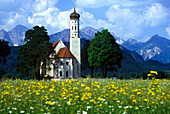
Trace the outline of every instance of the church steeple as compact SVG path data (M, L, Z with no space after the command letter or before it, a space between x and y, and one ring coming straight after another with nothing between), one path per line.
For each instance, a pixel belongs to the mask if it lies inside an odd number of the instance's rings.
M79 21L80 15L76 12L75 5L74 8L74 12L70 14L70 50L71 52L74 56L76 58L77 64L73 64L75 65L74 67L78 69L78 72L75 74L73 75L75 76L79 75L80 77L80 70L81 66L80 68L81 63L81 59L80 46L81 48L80 44L79 29Z
M73 18L78 19L80 18L80 15L76 12L75 5L74 7L74 12L70 14L70 19L75 19Z

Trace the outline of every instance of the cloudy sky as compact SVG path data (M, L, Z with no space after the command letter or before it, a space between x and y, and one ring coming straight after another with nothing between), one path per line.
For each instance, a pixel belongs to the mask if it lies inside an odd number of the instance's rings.
M76 6L76 10L80 15L80 28L87 27L85 26L90 26L98 29L102 27L107 28L110 32L114 32L115 35L125 40L129 38L133 38L141 41L145 41L155 34L165 37L170 39L170 0L0 0L0 29L3 29L7 31L11 30L14 27L19 24L26 25L29 29L36 25L45 26L50 34L52 34L61 31L61 30L69 28L69 16L73 11L74 4Z

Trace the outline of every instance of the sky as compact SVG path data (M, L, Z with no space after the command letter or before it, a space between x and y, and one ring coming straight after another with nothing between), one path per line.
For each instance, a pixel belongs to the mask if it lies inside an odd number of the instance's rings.
M43 26L47 29L49 35L69 28L69 19L70 21L69 15L73 12L74 6L76 6L76 10L80 15L80 28L89 26L93 27L97 29L103 27L122 39L126 40L132 38L143 42L148 40L152 36L156 34L170 39L170 0L0 0L0 29L5 29L3 30L9 31L17 25L21 24L29 28L31 28L36 25Z

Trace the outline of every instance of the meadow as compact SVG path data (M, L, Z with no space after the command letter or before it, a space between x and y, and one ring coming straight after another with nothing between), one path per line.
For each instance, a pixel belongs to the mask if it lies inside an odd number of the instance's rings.
M145 80L139 79L141 80L122 80L100 79L92 79L86 78L88 79L70 79L58 81L52 81L46 80L42 81L30 80L5 80L0 82L0 92L1 96L0 101L0 113L6 114L10 113L15 114L22 113L51 114L55 113L56 114L62 113L69 114L95 114L99 113L118 114L126 114L130 113L137 114L142 113L140 114L149 113L147 114L155 113L160 114L164 113L167 114L170 110L170 80L162 79L163 80L158 79L148 80L150 79Z

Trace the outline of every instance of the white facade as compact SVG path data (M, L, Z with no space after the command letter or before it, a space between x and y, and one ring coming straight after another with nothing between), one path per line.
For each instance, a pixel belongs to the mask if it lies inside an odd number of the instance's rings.
M77 14L74 8L74 12L70 15L70 52L68 49L61 40L53 44L54 50L55 50L55 54L58 56L58 60L56 60L54 55L50 54L52 55L49 56L48 63L50 62L50 64L51 70L49 71L46 70L46 74L52 77L68 78L72 78L79 77L81 73L80 72L81 59L80 46L79 28L79 17L80 17L78 13ZM40 72L42 72L42 69L40 68L41 69Z

